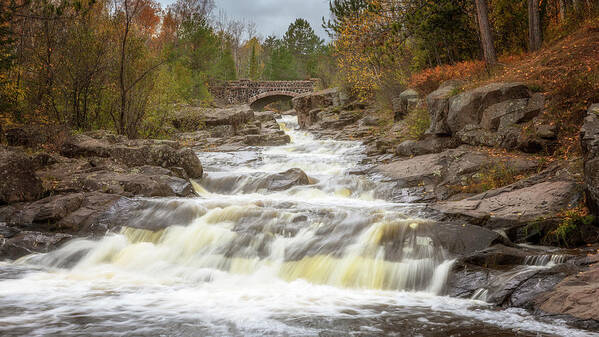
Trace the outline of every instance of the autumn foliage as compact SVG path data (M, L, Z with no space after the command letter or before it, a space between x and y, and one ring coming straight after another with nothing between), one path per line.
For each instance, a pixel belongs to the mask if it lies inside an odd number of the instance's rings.
M422 93L429 93L437 89L440 85L442 83L449 80L462 80L466 81L479 79L484 77L488 77L489 71L484 61L476 60L471 61L466 61L451 65L443 65L421 71L412 75L409 81L409 86L417 90Z

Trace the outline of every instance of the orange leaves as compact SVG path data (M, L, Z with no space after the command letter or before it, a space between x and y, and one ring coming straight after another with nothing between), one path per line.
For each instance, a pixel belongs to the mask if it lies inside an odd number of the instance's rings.
M161 10L160 5L153 1L149 0L145 0L141 6L141 9L137 17L137 22L140 26L142 30L148 34L148 35L153 36L157 33L157 29L159 25L161 20L160 15Z
M442 82L453 79L457 79L468 80L485 74L486 70L486 64L482 61L466 61L451 65L438 66L434 68L430 68L413 75L410 80L410 86L422 92L427 93L431 92L437 89Z

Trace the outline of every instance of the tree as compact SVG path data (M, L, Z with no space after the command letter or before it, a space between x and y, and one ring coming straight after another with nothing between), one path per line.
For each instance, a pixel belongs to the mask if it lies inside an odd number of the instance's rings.
M290 25L284 36L282 41L286 49L297 61L297 73L303 77L311 77L315 75L315 69L316 63L315 57L322 48L324 41L316 35L309 23L304 19L300 18Z
M249 78L253 80L257 80L259 78L260 68L258 57L258 53L259 43L257 39L253 37L253 39L249 41L251 48L249 62Z
M369 7L369 0L333 0L329 2L329 9L331 18L327 20L323 17L322 19L323 23L322 25L331 38L340 33L346 18L357 18L363 11Z
M542 35L540 13L539 8L539 4L538 0L528 0L528 7L529 29L529 47L530 51L536 51L540 49L542 44Z
M397 17L393 25L395 32L401 35L402 41L409 41L412 46L411 51L414 56L414 64L416 68L430 67L450 63L455 63L478 56L477 39L477 34L472 28L472 21L469 11L468 4L470 0L439 0L432 2L416 2L406 4L405 14Z
M485 60L488 64L493 65L497 63L497 58L496 54L492 35L489 22L488 15L488 7L487 0L475 0L477 12L477 17L479 25L479 31Z
M148 0L118 0L115 4L115 23L119 30L118 43L119 47L118 68L118 106L115 113L111 109L110 113L118 133L132 137L136 137L139 126L144 116L148 98L148 90L152 85L144 80L149 80L149 75L164 62L149 60L143 53L145 45L142 37L135 36L135 22L143 11L153 4Z
M293 23L289 27L283 38L283 42L290 52L298 56L307 56L315 53L319 47L323 45L324 41L316 35L309 22L304 19L299 18Z
M0 114L14 106L13 91L10 87L10 81L7 72L11 69L15 57L13 48L13 44L15 41L13 34L10 28L10 23L12 19L12 16L16 8L14 1L0 1Z
M264 73L263 77L268 80L294 80L299 79L297 71L296 61L292 54L282 41L278 39L271 41L267 40L268 43L273 45L266 46L270 49L269 53L269 57L265 65Z

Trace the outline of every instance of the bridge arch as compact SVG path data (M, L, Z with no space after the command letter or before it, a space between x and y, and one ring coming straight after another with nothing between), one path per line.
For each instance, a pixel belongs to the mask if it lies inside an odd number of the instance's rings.
M258 110L273 102L296 97L302 94L313 92L321 84L319 79L280 81L257 81L242 79L240 80L231 81L220 83L212 83L209 87L212 94L216 100L225 104L249 104L253 107Z
M258 111L262 110L263 108L272 103L283 100L289 100L300 95L296 92L280 90L264 92L249 98L248 103L253 110Z

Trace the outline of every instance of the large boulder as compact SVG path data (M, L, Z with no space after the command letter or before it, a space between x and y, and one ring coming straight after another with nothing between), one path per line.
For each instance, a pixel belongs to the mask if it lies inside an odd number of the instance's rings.
M599 325L599 301L596 300L599 296L599 264L593 264L589 270L577 273L565 279L556 286L553 290L543 293L537 297L535 302L539 309L546 313L562 316L566 315L574 317L578 326L592 325L596 329ZM591 256L593 263L599 262L598 255Z
M447 117L447 125L452 133L456 133L468 124L480 124L486 109L496 104L512 100L527 99L531 96L527 86L521 83L493 83L488 85L464 92L455 96L450 98ZM500 106L493 109L488 114L493 117L488 119L499 118L504 115L512 115L516 109L522 105L526 106L527 101L515 101L517 102L505 103Z
M261 181L260 186L270 191L281 191L286 190L294 186L305 185L310 184L310 180L306 173L297 168L293 168L284 172L268 176L267 178Z
M248 193L255 193L259 191L281 191L286 190L295 186L299 186L308 185L312 183L309 177L301 169L293 168L284 172L276 173L263 173L265 172L235 174L225 173L212 173L203 178L201 182L202 186L208 191L223 194Z
M569 209L577 205L580 199L580 193L576 183L568 181L548 181L517 189L509 187L484 193L473 197L458 201L437 203L431 207L441 212L451 219L465 221L493 229L510 229L516 227L521 227L529 223L546 218L552 218L565 209Z
M98 223L103 216L122 196L97 192L90 193L76 193L51 196L32 203L20 203L5 207L0 209L0 221L12 226L19 228L29 228L37 230L50 231L54 231L59 230L74 233L93 226Z
M458 147L459 143L456 138L431 135L426 135L422 140L408 140L401 143L396 149L396 155L405 157L416 156L435 153L439 153L445 150Z
M211 127L221 125L239 125L245 123L254 119L254 112L249 105L243 105L239 106L236 106L224 109L221 108L217 109L207 109L203 111L204 121L205 125Z
M584 160L585 188L586 192L588 205L592 213L599 217L599 104L595 104L589 108L588 113L581 131L581 138Z
M332 88L312 93L307 93L294 98L292 101L293 107L297 114L300 127L305 128L309 127L317 122L318 122L317 114L321 109L326 108L340 106L346 104L347 98L339 88Z
M187 148L180 148L177 142L161 141L128 141L120 139L115 140L109 137L97 139L86 135L74 135L64 143L60 152L67 157L96 157L111 158L121 163L130 167L138 167L147 165L154 166L159 166L165 168L183 168L190 178L200 178L203 173L203 169L199 159L191 149Z
M412 109L420 105L422 101L418 92L413 89L407 89L400 94L397 98L393 99L393 107L394 117L395 121L399 121Z
M31 201L39 199L43 192L43 187L41 181L36 175L34 171L35 166L32 160L22 152L17 150L11 150L0 147L0 204L13 203L23 201Z
M532 158L497 155L493 156L488 153L479 151L473 147L463 146L456 149L446 150L442 152L418 156L408 159L401 159L388 164L376 166L373 171L383 176L383 180L392 184L382 185L376 189L380 197L390 197L399 202L417 202L466 198L473 195L462 193L463 187L467 187L476 182L480 175L491 169L500 170L515 175L525 174L536 170L539 163Z
M8 236L0 235L2 239L0 242L0 260L6 259L15 260L24 256L36 253L46 253L60 246L72 238L73 235L61 233L48 233L33 231L17 231Z
M450 81L444 83L435 91L430 94L426 97L426 102L430 117L431 122L428 133L441 136L451 135L451 130L448 125L447 121L450 104L450 99L460 87L461 83L456 81Z

